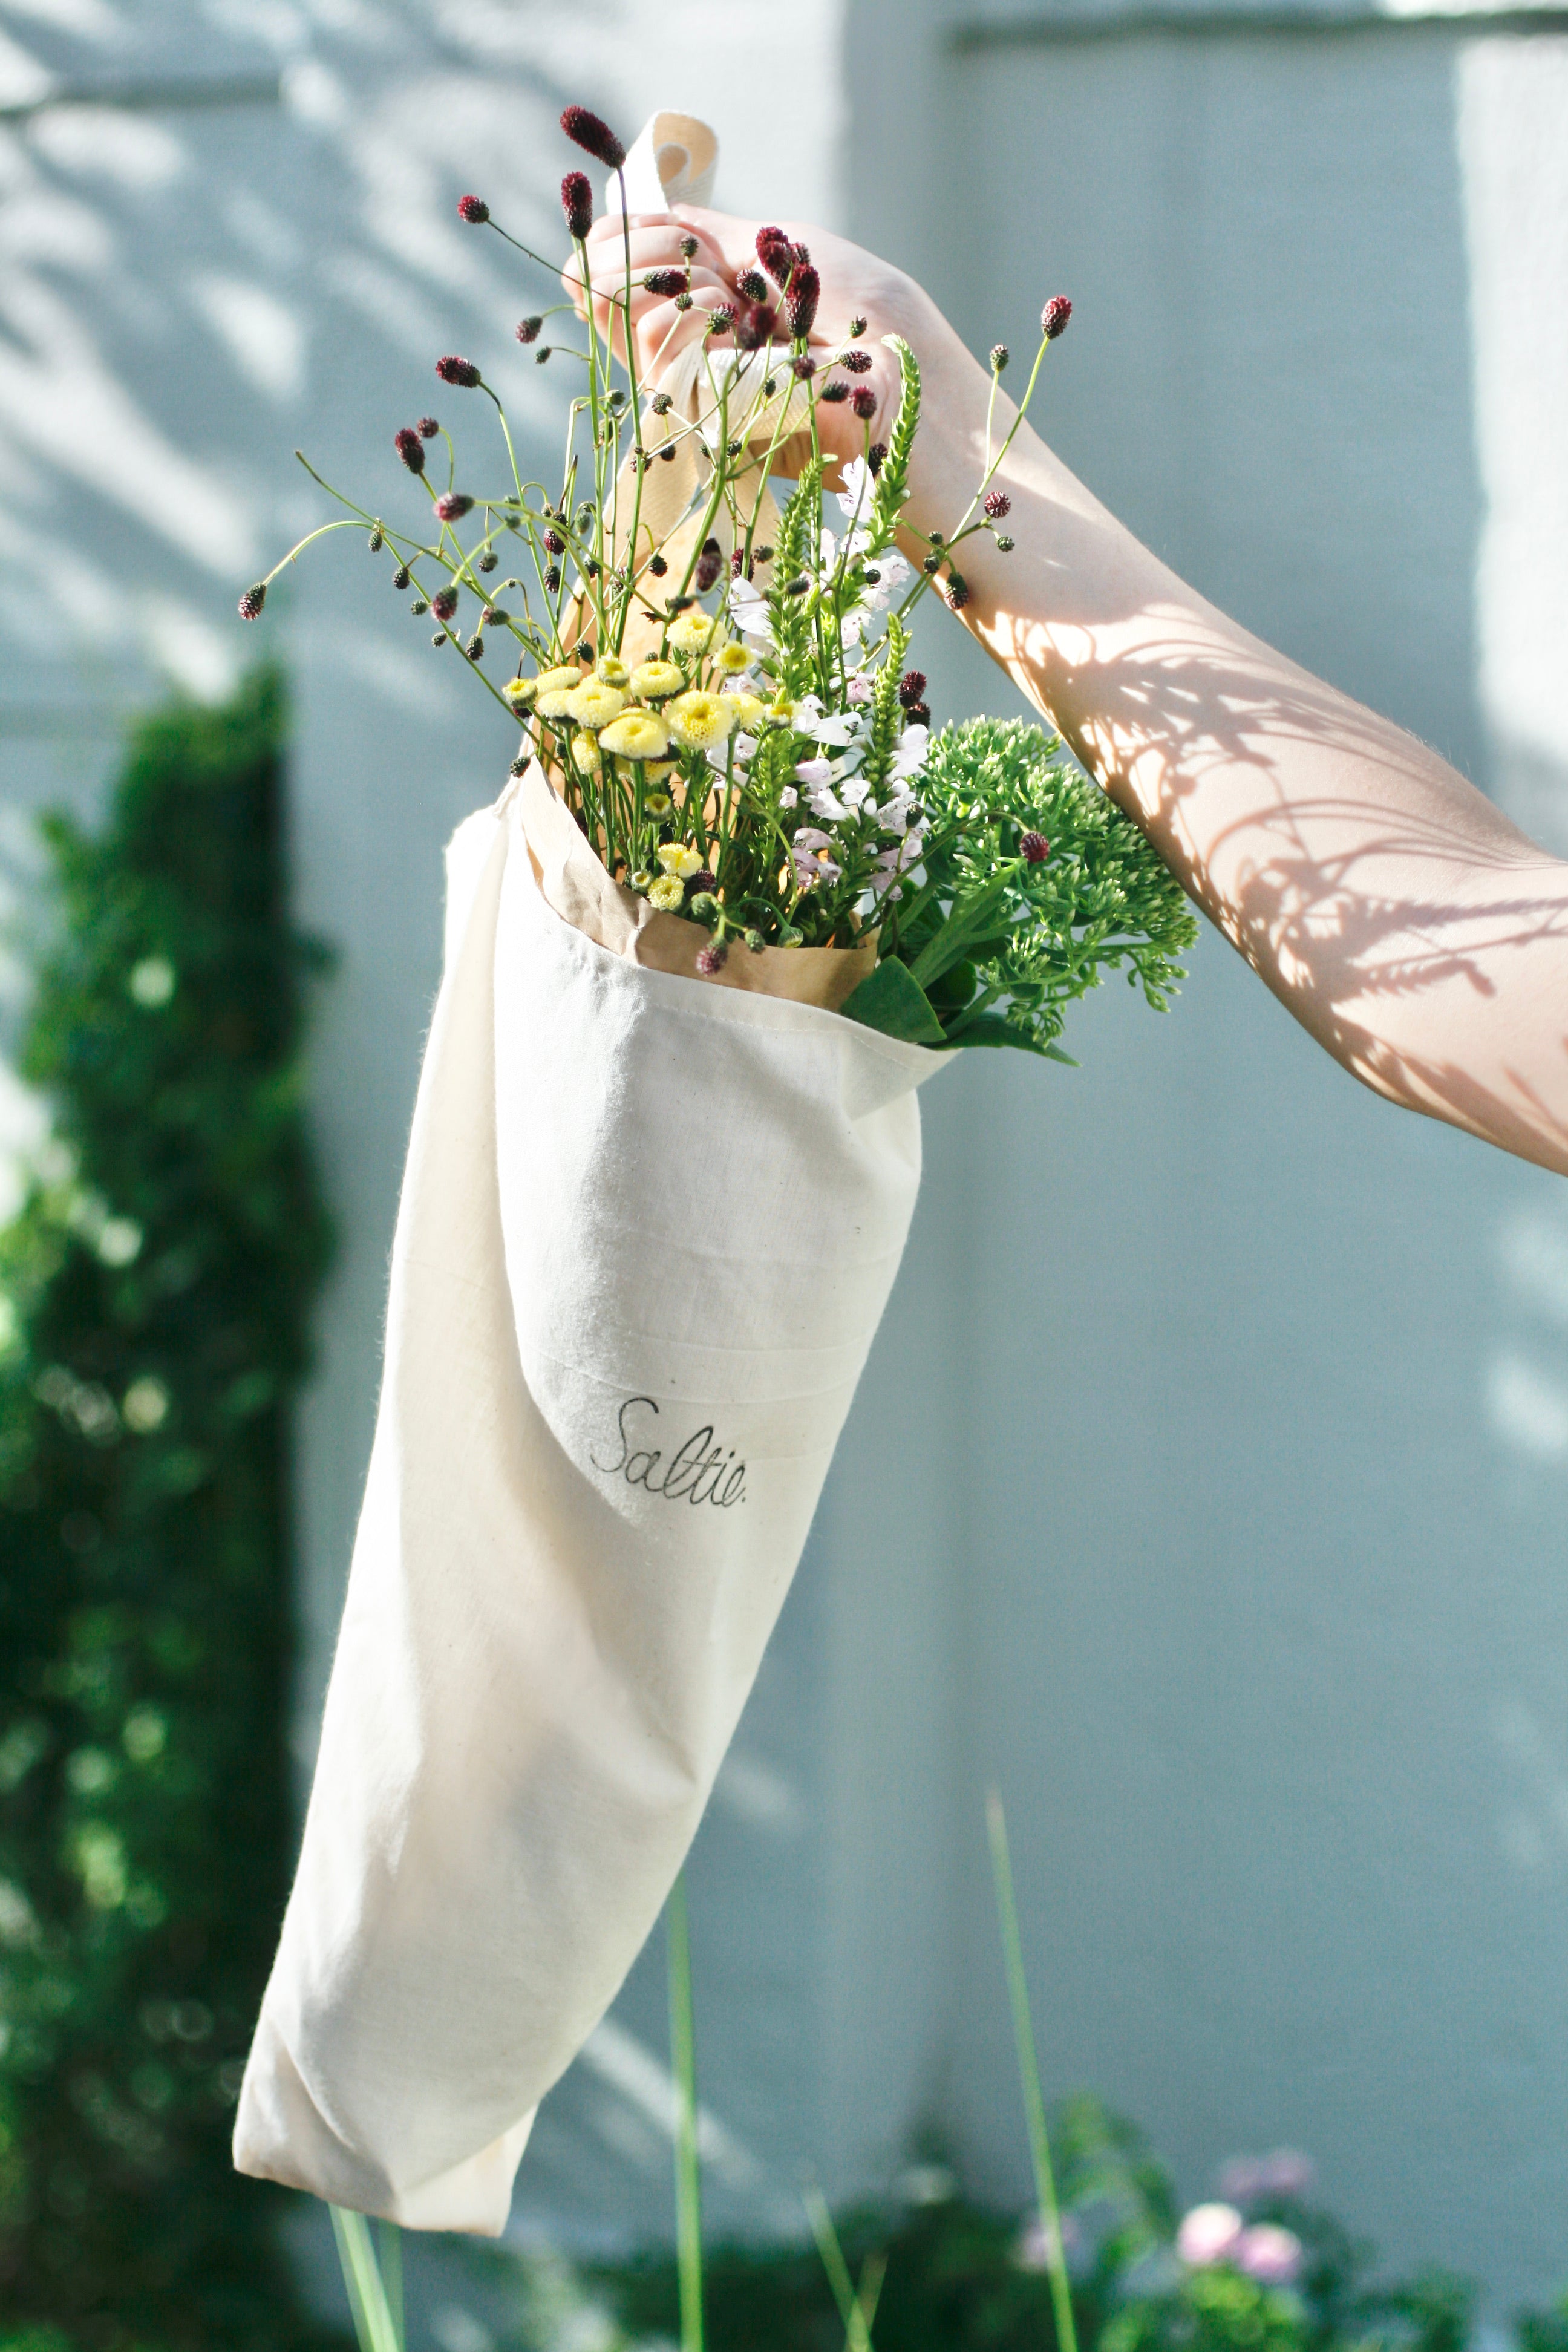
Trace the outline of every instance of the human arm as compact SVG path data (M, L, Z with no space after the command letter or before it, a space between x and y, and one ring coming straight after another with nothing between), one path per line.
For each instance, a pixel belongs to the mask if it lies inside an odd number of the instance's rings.
M1094 499L1025 424L994 482L1012 499L1010 555L979 535L966 542L961 564L971 593L961 618L1060 731L1088 769L1144 829L1189 892L1309 1032L1352 1074L1394 1101L1446 1119L1524 1157L1568 1172L1568 866L1546 856L1436 753L1250 635L1182 582ZM852 311L866 315L879 367L868 380L887 405L897 382L880 337L896 331L917 352L926 388L906 516L919 531L951 530L984 471L990 379L921 289L900 273L824 231L784 225L808 243L824 282L818 334L841 337ZM756 224L691 212L668 233L698 232L706 266L731 278L749 257ZM998 397L995 437L1005 435L1015 412ZM832 426L860 432L839 412L819 412Z

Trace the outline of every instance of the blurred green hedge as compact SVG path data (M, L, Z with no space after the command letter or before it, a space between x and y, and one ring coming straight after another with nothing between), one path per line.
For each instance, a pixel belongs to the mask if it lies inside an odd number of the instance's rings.
M290 929L285 892L282 689L261 673L225 709L176 707L139 728L100 835L56 816L44 825L58 894L22 1057L22 1075L50 1097L56 1125L19 1218L0 1237L0 2340L32 2346L282 2352L313 2340L272 2234L283 2198L232 2175L227 2149L238 2078L285 1898L293 1835L284 1733L290 1649L288 1400L306 1368L308 1314L330 1247L302 1112L303 992L320 955Z

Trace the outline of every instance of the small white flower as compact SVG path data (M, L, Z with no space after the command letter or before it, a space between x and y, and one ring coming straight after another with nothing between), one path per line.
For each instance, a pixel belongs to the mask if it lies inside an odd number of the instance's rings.
M851 521L858 520L864 509L868 509L873 490L873 478L863 457L856 457L842 468L843 487L837 495L841 512Z
M843 645L847 646L858 644L863 636L865 625L865 614L859 611L852 608L842 616L840 624L840 638Z
M840 779L838 787L840 795L851 809L860 810L869 792L869 782L862 773Z
M808 794L808 803L814 814L826 821L842 822L848 818L849 811L827 785L817 785Z
M801 730L810 732L819 744L840 749L847 747L858 730L858 719L852 713L831 713L813 719L808 726L803 726Z
M863 673L858 673L848 679L847 688L847 698L850 703L858 706L870 703L874 689L870 677Z
M824 525L820 536L820 559L822 570L826 571L833 567L837 555L837 541L832 531Z
M729 593L729 609L734 625L744 635L771 640L771 624L765 598L753 583L742 576L737 576L731 583Z
M798 793L794 785L786 785L781 789L779 795L779 804L783 809L792 810L798 804Z
M793 772L797 782L814 788L828 784L833 779L833 765L826 757L818 756L796 762Z
M912 576L910 564L895 550L888 550L877 556L872 566L879 573L878 580L866 585L862 591L862 602L872 610L881 610Z

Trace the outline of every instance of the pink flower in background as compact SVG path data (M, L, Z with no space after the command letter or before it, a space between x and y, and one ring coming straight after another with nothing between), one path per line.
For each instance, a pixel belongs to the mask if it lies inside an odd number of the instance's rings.
M1181 2259L1193 2267L1208 2267L1231 2258L1242 2238L1244 2226L1241 2212L1227 2203L1208 2203L1193 2208L1184 2217L1176 2233L1176 2251Z
M1271 2223L1258 2223L1244 2229L1228 2257L1236 2267L1261 2284L1290 2285L1300 2274L1304 2251L1300 2241L1291 2231Z
M1016 2266L1026 2271L1042 2273L1049 2267L1050 2252L1046 2227L1037 2214L1023 2229L1016 2244L1013 2258ZM1087 2250L1083 2231L1076 2217L1068 2212L1060 2218L1060 2239L1064 2258L1070 2267Z
M1282 2147L1260 2157L1242 2156L1229 2160L1220 2172L1219 2191L1222 2198L1243 2207L1270 2198L1301 2198L1308 2194L1315 2183L1315 2168L1310 2158L1300 2150Z

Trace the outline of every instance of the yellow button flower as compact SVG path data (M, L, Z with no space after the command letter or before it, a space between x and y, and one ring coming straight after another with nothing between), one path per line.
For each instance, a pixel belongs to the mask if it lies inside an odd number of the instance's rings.
M582 672L574 666L563 666L540 674L534 682L536 692L535 709L541 716L550 719L559 719L568 714L569 697L582 682Z
M629 674L626 666L617 656L607 655L600 658L595 671L600 680L612 687L622 688L627 686Z
M732 711L733 725L749 730L755 727L764 716L766 706L760 697L742 689L728 689L720 698Z
M567 713L581 726L596 729L605 726L617 718L626 708L627 697L619 688L590 677L578 685L567 699Z
M582 730L574 736L572 745L573 755L578 766L585 770L594 770L602 765L597 740L593 734Z
M668 707L666 715L675 738L689 749L702 751L725 740L735 721L731 698L695 688L677 697Z
M538 679L517 677L506 682L501 690L508 700L517 707L525 707L531 702L537 690Z
M745 645L737 640L731 640L719 647L715 658L720 668L731 676L738 675L752 665L755 656Z
M702 863L700 854L691 845L679 844L662 844L656 849L656 856L658 863L667 874L687 879L700 870Z
M638 665L631 673L627 682L632 691L642 698L651 701L665 698L681 690L686 682L683 671L673 662L653 659Z
M721 624L717 616L710 616L700 608L694 607L681 614L671 625L668 633L668 643L679 651L692 655L699 654L710 645L720 629Z
M616 756L638 761L661 759L668 751L668 731L661 719L651 711L633 709L616 718L599 732L600 750Z
M683 905L685 893L682 882L672 875L665 874L651 884L647 893L649 904L660 910L677 911Z
M668 793L661 790L647 792L643 803L646 814L657 819L660 819L669 813L674 804ZM653 772L645 770L645 775Z

